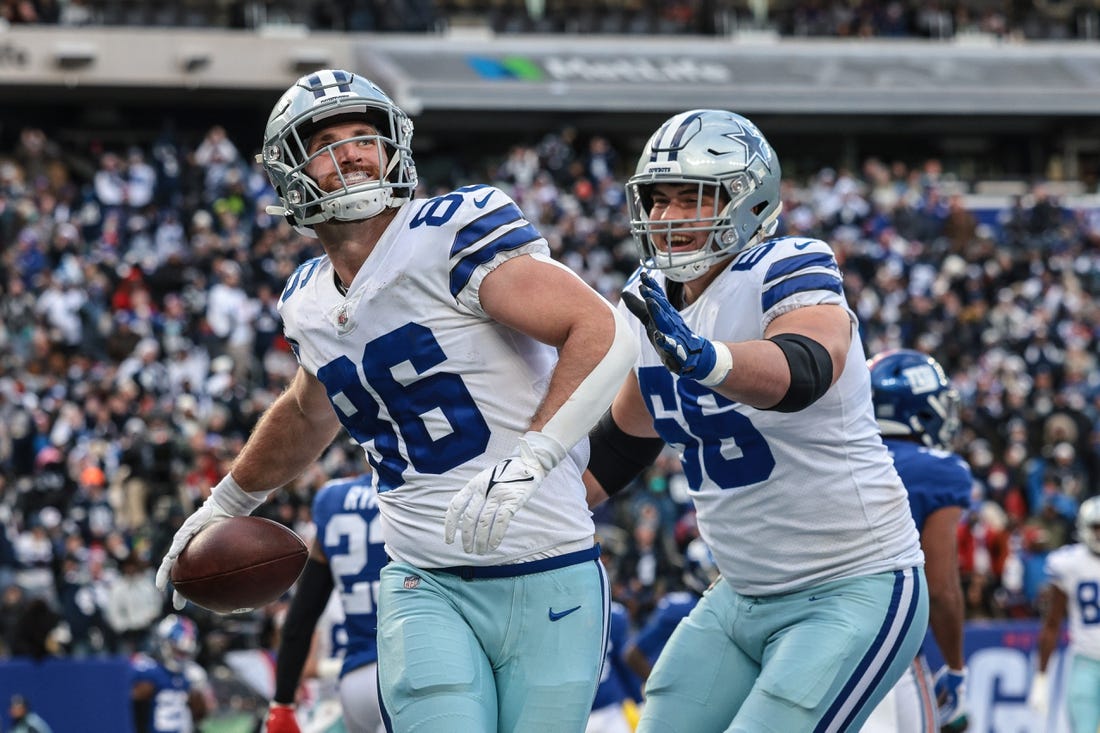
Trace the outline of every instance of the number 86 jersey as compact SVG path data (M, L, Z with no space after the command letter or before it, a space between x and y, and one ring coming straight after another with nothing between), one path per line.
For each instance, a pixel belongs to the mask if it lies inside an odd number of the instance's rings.
M812 239L780 238L741 251L681 315L694 332L709 339L736 342L760 339L773 318L801 307L831 303L846 309L852 321L852 341L842 375L826 394L807 408L794 413L760 410L728 399L694 381L677 377L663 366L637 318L627 315L643 345L635 369L643 397L660 437L681 452L682 464L697 511L699 528L724 578L743 595L772 595L844 578L922 565L923 556L902 483L881 440L872 405L869 373L854 314L846 307L839 268L827 243ZM629 281L625 290L637 292L637 276ZM659 270L651 274L667 287Z
M466 555L460 541L448 546L443 540L445 511L453 495L482 470L512 455L545 393L557 358L555 349L493 321L482 309L477 293L484 276L510 258L525 255L548 258L548 245L505 193L490 186L469 186L436 198L410 201L398 212L343 296L337 289L332 265L326 255L305 263L289 278L279 302L285 333L302 367L322 382L341 423L366 452L378 492L382 532L389 556L424 568L476 564L506 564L539 557L563 544L590 541L594 532L580 476L587 459L587 441L582 441L549 475L526 506L515 517L501 546L485 556Z

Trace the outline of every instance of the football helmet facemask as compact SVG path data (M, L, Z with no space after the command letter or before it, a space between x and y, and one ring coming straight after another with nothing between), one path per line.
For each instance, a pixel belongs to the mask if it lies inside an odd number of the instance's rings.
M1078 511L1076 523L1079 541L1083 543L1095 554L1100 555L1100 497L1093 497L1083 502Z
M288 89L274 106L266 127L263 149L257 158L267 173L279 197L281 207L269 207L269 213L285 214L301 234L315 236L311 225L329 220L350 221L369 219L389 207L399 207L412 198L417 184L417 175L411 152L413 122L378 86L363 77L341 70L320 70L304 76ZM376 145L380 164L386 166L377 179L349 182L340 168L334 149L350 142ZM334 142L309 153L309 138L326 124L365 121L375 128L377 134L365 135ZM331 192L323 190L305 171L307 165L320 156L330 156L341 185Z
M958 392L951 386L941 365L930 356L913 350L900 349L883 352L869 360L874 410L882 436L909 436L918 438L927 447L948 449L960 426L959 410L960 398Z
M747 119L729 111L700 109L681 113L669 119L649 139L638 162L635 173L627 182L627 200L632 232L640 249L642 267L663 271L668 279L684 282L700 277L714 264L762 241L775 233L781 208L780 188L781 170L777 155L757 127ZM698 186L698 199L701 203L705 194L715 194L713 207L698 206L695 218L651 221L653 185L662 183ZM680 232L709 232L706 242L695 251L673 252L660 248L653 242L653 233L661 233L666 239L674 229Z
M170 669L177 670L182 669L186 662L193 660L198 650L198 636L196 624L190 618L173 614L167 616L158 623L154 632L157 645L157 652L163 664Z

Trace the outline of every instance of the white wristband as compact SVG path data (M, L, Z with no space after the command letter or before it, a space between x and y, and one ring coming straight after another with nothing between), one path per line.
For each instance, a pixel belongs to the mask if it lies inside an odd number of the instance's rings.
M230 516L244 516L249 514L264 503L269 492L265 492L262 496L243 490L231 475L227 474L212 490L209 500Z
M698 380L699 384L708 387L712 387L723 383L732 368L732 356L727 345L723 342L719 341L710 341L716 352L716 362L714 368L702 379Z

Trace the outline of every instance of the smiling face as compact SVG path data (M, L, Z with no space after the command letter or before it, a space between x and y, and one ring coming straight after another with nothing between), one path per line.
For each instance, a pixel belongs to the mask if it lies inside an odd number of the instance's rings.
M324 127L310 137L306 152L312 157L305 169L306 174L315 181L322 190L329 193L370 180L378 180L389 160L376 128L367 122L344 122Z
M697 250L705 245L711 233L710 223L719 213L722 204L714 186L701 186L694 184L672 183L660 183L654 185L650 191L652 201L649 212L649 219L653 226L650 234L652 242L659 250L667 252L688 252ZM705 227L693 226L698 222L706 223ZM660 226L659 222L665 222L668 226Z

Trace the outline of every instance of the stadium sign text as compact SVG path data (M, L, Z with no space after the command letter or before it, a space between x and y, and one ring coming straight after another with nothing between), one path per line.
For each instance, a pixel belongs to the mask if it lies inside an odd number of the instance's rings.
M9 42L9 43L0 44L0 66L9 66L22 67L28 64L29 52L25 49L17 46Z
M550 56L540 60L548 76L558 81L575 81L609 83L677 83L716 84L730 82L732 75L731 70L722 64L684 57L673 57L656 59L629 57L596 58L576 56Z

